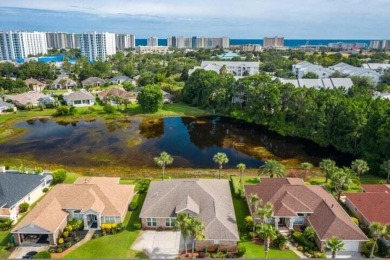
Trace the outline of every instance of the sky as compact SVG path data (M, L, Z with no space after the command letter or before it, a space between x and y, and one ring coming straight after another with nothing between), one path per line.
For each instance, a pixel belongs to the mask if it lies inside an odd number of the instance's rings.
M155 36L162 38L170 36L207 36L254 39L260 39L266 36L283 36L288 39L390 39L390 0L222 0L94 0L0 0L0 30L27 30L69 32L103 31L129 33L135 34L137 39Z

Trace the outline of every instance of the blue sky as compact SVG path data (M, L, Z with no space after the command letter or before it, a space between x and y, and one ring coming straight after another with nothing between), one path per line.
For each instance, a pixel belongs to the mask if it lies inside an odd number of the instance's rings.
M228 36L232 38L262 38L266 36L283 36L290 39L379 39L390 38L390 0L234 0L195 0L191 1L179 0L49 0L0 0L0 30L29 30L74 32L95 31L124 32L135 34L137 38L143 38L155 35L159 37L166 37L171 35L182 36Z

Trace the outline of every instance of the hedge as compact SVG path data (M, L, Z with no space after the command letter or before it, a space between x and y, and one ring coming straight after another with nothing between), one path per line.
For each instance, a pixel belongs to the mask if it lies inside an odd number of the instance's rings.
M317 249L316 244L306 239L302 233L297 231L295 231L291 236L293 240L305 248L309 248L309 249L313 250Z

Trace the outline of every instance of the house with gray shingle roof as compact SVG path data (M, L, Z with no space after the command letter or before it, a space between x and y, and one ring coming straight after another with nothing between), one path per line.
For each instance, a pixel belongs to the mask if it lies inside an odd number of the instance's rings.
M43 189L48 187L51 183L52 179L51 175L47 175L27 174L16 172L5 171L3 166L0 173L0 218L9 218L15 221L18 219L19 209L19 204L26 202L31 204L38 200L43 194Z
M122 84L127 81L131 81L131 79L129 77L125 76L116 76L108 80L111 84L118 84L116 85Z
M86 91L77 91L68 94L64 94L63 98L69 106L90 106L95 104L95 98L93 95Z
M86 87L100 86L104 84L105 82L106 81L102 79L97 77L90 77L86 79L81 82L83 87L85 88Z
M16 106L13 104L6 102L5 102L0 99L0 114L9 110L17 111L16 110Z
M344 244L344 250L349 251L358 252L363 243L369 239L352 220L335 198L321 186L317 185L306 185L302 179L296 178L263 178L260 184L245 186L245 193L248 206L254 219L258 220L259 218L250 205L250 195L255 194L265 203L269 202L273 204L274 208L274 214L272 218L267 220L267 223L275 225L276 229L286 228L293 231L294 226L311 226L315 230L316 236L315 240L317 245L321 250L325 249L326 243L332 236L336 236L342 240Z
M205 239L201 241L196 241L195 245L197 252L207 248L210 252L217 249L222 250L235 250L239 239L237 224L228 180L196 179L178 179L167 181L155 181L151 183L144 203L140 215L143 229L172 229L175 224L175 219L179 213L184 212L200 219L203 223L205 227Z

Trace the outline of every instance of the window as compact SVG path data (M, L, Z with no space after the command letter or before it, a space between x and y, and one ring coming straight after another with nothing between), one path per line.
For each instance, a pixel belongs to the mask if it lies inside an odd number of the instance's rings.
M157 226L157 223L156 218L147 218L147 226L153 227Z
M166 227L171 227L175 226L175 218L166 218L166 225L165 223Z
M73 213L73 218L82 220L83 218L83 214L79 213L82 211L78 210L75 210Z

